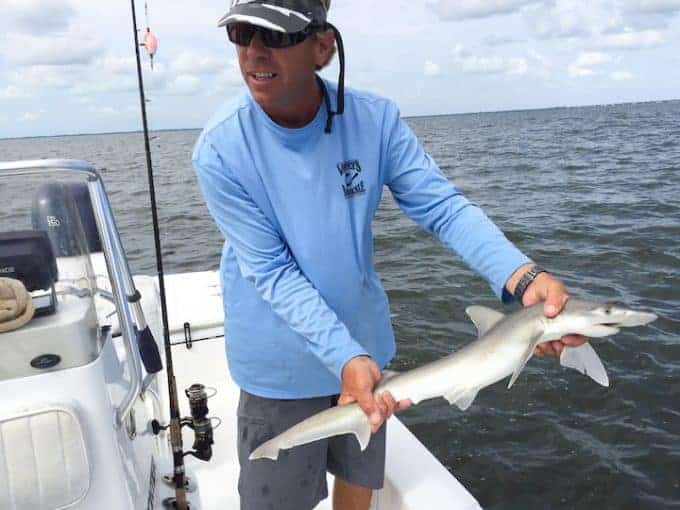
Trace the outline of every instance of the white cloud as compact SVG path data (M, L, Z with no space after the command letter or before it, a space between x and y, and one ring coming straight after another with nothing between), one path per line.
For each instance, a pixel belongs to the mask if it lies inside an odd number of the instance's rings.
M227 90L231 90L242 87L244 84L238 62L237 58L233 58L228 61L228 65L224 67L217 77L214 89L211 93L211 95L221 95ZM348 87L350 84L349 80L345 80Z
M178 76L168 83L166 90L167 94L174 95L184 96L197 94L200 89L201 80L196 76L188 74L184 74Z
M97 76L97 80L86 79L80 75L73 80L70 91L77 95L95 95L132 92L138 88L136 75L131 73L126 75L108 71L99 64L95 64L91 70Z
M507 68L502 58L497 57L482 57L471 54L460 45L457 45L454 49L454 60L462 71L466 73L503 73Z
M510 76L523 76L527 74L529 70L528 61L524 58L512 58L508 60L509 66L507 73Z
M32 91L43 89L57 89L66 88L72 85L74 80L74 71L69 66L61 67L37 65L36 66L24 67L20 68L12 74L12 80L15 85L27 91L27 93L32 95Z
M131 56L126 57L122 57L111 54L108 54L97 59L95 65L102 71L113 74L123 74L127 75L136 72L136 66L135 57Z
M101 43L81 34L70 34L68 35L54 35L46 37L41 37L22 35L11 35L7 37L9 51L6 52L6 57L10 63L22 66L41 65L53 65L57 66L70 65L86 65L90 63L98 56L104 54L104 47ZM74 36L78 42L74 45Z
M484 18L504 14L509 14L517 11L529 4L536 3L536 0L431 0L428 5L441 17L446 20L459 20L475 18Z
M619 33L606 34L595 40L595 45L601 48L619 50L632 50L653 48L659 46L665 41L662 33L656 30L634 31L629 30Z
M424 66L424 72L425 76L430 77L435 77L439 75L440 73L440 68L438 64L430 60L426 60Z
M11 84L1 89L0 90L0 99L15 99L19 98L30 97L25 88L21 88Z
M591 40L600 45L604 44L608 47L620 47L624 45L648 47L656 46L662 43L662 38L657 29L667 27L671 21L673 13L680 10L680 0L544 0L539 4L530 5L522 11L527 27L541 39L572 38Z
M76 11L69 0L1 0L0 5L0 17L3 21L3 29L6 33L13 32L19 32L49 34L62 31L67 29L76 15Z
M600 70L596 68L611 62L613 60L610 54L599 52L584 52L579 55L577 59L569 65L568 70L569 76L578 78L579 77L586 77L600 74Z
M672 13L680 10L680 0L623 0L622 3L625 10L634 14L655 14Z
M492 34L487 36L483 40L484 44L491 46L504 46L512 44L516 44L525 42L525 40L520 38L504 35Z
M631 80L635 77L634 76L631 72L627 71L615 71L610 74L610 76L613 80L618 81L627 81Z
M120 109L109 106L92 106L87 110L91 113L98 116L109 117L114 117L120 115L121 113Z
M466 73L483 74L503 74L507 76L521 76L526 75L529 70L529 66L526 58L511 57L507 58L496 56L482 56L474 55L465 50L461 45L457 45L453 50L454 56L454 60L462 72Z
M6 81L5 87L0 81L0 98L9 99L13 99L35 97L39 95L41 91L53 89L65 89L72 86L74 80L69 68L64 68L49 66L32 66L30 67L22 67L5 75Z
M40 118L40 114L35 112L25 112L19 119L19 121L24 122L33 122L39 119Z
M135 92L139 89L135 63L133 57L117 57L113 55L108 55L95 60L89 68L74 75L71 85L71 91L78 95L87 95L115 94ZM148 94L164 90L169 79L167 69L163 64L156 64L153 71L145 71L143 76L145 88ZM92 79L93 75L97 79Z
M183 51L177 56L172 59L171 69L178 74L191 74L214 73L220 72L228 65L224 59L220 59L209 56L201 56L189 51Z
M539 38L546 39L577 37L585 37L597 33L614 30L620 27L621 21L617 11L603 2L596 2L589 0L551 0L539 5L533 6L524 11L525 22L528 26Z
M136 91L138 87L136 77L130 76L114 80L103 77L99 80L94 81L86 80L78 80L72 85L71 92L77 95L93 95L110 94L132 92Z

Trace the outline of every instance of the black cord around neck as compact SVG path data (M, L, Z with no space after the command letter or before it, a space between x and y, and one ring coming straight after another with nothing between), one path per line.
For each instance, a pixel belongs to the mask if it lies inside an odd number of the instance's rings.
M326 23L327 27L333 30L338 48L339 62L340 67L337 92L336 111L332 111L329 95L323 80L317 75L317 80L322 90L326 107L327 115L327 119L324 132L330 134L332 130L333 117L344 113L344 90L345 68L345 58L343 41L339 30L330 23Z
M327 118L324 133L331 133L332 127L332 121L334 114L336 113L332 111L330 99L326 86L323 80L320 76L316 75L316 79L321 89L326 110Z

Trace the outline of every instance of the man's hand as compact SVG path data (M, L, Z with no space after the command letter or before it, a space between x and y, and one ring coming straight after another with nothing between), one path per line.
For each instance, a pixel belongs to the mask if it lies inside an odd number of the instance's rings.
M375 385L381 380L381 373L379 368L371 358L366 356L358 356L346 363L342 372L342 382L341 393L338 401L340 405L357 402L369 418L372 430L374 434L388 418L395 412L408 408L411 404L410 399L397 402L389 392L384 392L377 396L372 395Z
M527 288L522 299L522 305L526 307L544 301L544 314L551 319L561 312L569 297L568 293L562 281L547 273L540 273ZM538 356L559 356L566 346L576 347L586 342L587 338L580 335L566 335L559 340L543 343L537 346L534 353ZM514 288L521 277L533 264L521 267L509 281L508 286Z

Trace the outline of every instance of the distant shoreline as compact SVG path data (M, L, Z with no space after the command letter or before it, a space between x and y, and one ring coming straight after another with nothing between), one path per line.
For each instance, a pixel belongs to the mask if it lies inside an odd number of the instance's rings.
M470 112L406 116L405 119L430 118L454 116L483 115L506 113L533 112L567 109L594 108L601 108L617 106L633 105L656 104L671 103L680 102L680 98L676 99L654 100L645 101L612 103L584 105L564 106L556 106L536 108L527 108ZM98 132L66 133L50 135L26 136L0 138L0 141L9 140L25 140L47 138L90 136L141 133L141 130L131 130L129 131ZM202 127L189 127L187 128L178 128L156 129L149 132L156 133L179 131L193 131L202 129Z

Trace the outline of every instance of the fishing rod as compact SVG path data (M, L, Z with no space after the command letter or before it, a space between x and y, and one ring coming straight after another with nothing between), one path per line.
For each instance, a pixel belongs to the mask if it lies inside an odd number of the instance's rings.
M175 498L171 505L177 510L189 510L186 495L184 457L181 429L181 421L176 383L173 366L168 320L164 275L156 200L147 120L146 105L140 56L138 32L135 5L135 1L131 0L131 5L138 80L143 127L152 216L153 228L162 317L167 379L169 391L170 411L170 437L173 456L173 479L175 491Z

